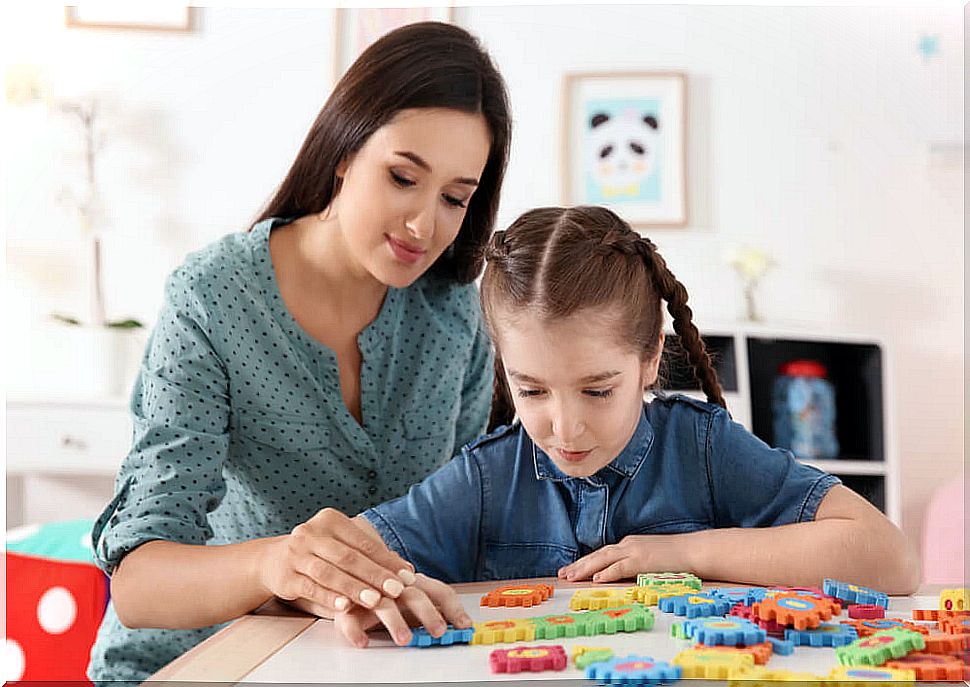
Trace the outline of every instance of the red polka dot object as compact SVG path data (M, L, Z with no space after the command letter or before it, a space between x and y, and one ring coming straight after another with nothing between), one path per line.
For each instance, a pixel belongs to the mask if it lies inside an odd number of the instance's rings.
M881 606L873 604L852 604L848 606L848 614L851 619L880 619L885 617L885 609Z

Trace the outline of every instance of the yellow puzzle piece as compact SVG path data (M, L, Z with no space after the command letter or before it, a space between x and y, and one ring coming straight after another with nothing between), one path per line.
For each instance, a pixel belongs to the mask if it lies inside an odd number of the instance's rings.
M692 649L681 652L674 657L672 663L681 667L683 678L728 679L741 669L754 666L754 657L750 654L722 652L718 654L709 652L706 653Z
M535 625L531 620L521 619L509 619L507 620L498 620L479 623L473 623L474 634L470 643L474 645L479 644L491 644L505 642L533 641L535 637Z
M651 585L639 585L631 587L625 589L627 603L631 603L635 602L649 606L657 605L660 598L696 593L695 589L687 585L677 583L677 584Z
M626 605L630 603L625 589L604 589L581 589L576 591L570 599L569 607L571 611L598 610Z
M958 611L970 609L970 595L967 588L958 588L954 589L945 589L940 592L940 610L953 611Z

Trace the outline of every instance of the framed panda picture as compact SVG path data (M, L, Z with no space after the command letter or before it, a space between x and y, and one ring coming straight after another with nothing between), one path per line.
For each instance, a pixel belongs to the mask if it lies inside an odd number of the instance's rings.
M686 155L686 74L679 72L605 72L566 74L563 91L562 183L564 202L568 204L604 205L611 208L634 226L685 226L687 222Z

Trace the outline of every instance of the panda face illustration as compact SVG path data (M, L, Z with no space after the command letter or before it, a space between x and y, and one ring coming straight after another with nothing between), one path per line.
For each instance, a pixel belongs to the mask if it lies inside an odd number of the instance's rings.
M641 112L631 108L614 115L603 112L594 113L589 120L589 166L605 197L635 197L639 195L642 184L655 171L659 138L659 122L654 114Z

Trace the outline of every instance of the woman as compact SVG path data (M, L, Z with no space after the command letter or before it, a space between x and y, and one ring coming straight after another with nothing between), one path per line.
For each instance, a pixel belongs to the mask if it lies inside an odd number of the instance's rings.
M229 621L276 597L318 614L359 604L372 609L384 595L394 598L415 581L410 566L338 512L355 512L402 494L486 428L492 385L492 355L472 283L482 269L481 249L490 236L508 156L510 124L504 83L487 55L468 32L447 24L423 23L397 29L369 47L342 78L317 117L287 177L250 232L230 235L189 257L166 283L166 298L133 393L134 442L117 478L115 497L97 521L93 533L99 565L111 575L112 599L92 654L89 676L95 681L142 680Z

